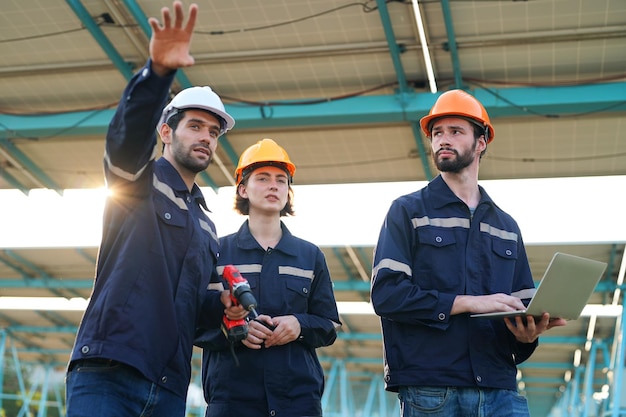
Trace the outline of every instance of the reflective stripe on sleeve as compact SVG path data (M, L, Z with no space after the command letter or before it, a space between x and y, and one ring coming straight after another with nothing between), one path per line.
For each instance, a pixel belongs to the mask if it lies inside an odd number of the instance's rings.
M143 166L135 173L131 173L122 169L122 168L115 166L111 161L109 155L105 151L104 160L110 171L115 175L121 178L132 182L136 180L140 177L146 168L148 163ZM157 152L157 148L155 146L148 162L149 162L155 159Z
M218 237L214 232L210 226L209 223L202 219L199 219L199 223L202 229L208 232L215 241L219 241L218 238Z
M400 272L404 273L408 276L412 276L412 268L408 265L389 258L385 258L380 261L377 265L375 265L372 271L372 283L376 279L378 272L382 269L386 268L396 272Z

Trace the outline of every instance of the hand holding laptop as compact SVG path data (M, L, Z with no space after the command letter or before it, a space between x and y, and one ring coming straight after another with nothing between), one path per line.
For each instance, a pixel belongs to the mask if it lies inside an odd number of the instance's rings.
M544 313L537 321L534 316L525 316L505 317L504 320L507 327L520 343L532 343L538 338L540 334L554 327L567 325L567 320L560 318L550 318L549 313Z

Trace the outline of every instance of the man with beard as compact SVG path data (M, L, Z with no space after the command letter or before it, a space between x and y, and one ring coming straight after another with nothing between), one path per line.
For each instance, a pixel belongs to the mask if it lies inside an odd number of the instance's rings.
M469 314L496 311L512 311L525 308L523 301L532 298L534 284L520 231L514 219L498 207L478 183L479 162L495 134L486 110L472 95L460 90L452 90L441 95L427 116L421 119L421 129L429 137L434 162L441 174L421 190L398 198L392 204L383 224L375 251L371 293L372 304L381 321L384 342L386 390L399 393L402 417L495 416L520 417L529 415L527 400L516 391L516 365L530 357L538 343L538 336L547 329L566 324L564 319L550 319L548 313L536 321L532 316L498 320L471 319Z
M188 22L185 26L182 5L178 0L174 5L173 19L168 8L162 8L163 26L154 17L149 20L153 32L150 44L150 58L146 65L130 80L108 129L105 146L104 169L109 195L104 209L103 232L93 291L79 329L69 364L66 381L67 417L124 416L184 417L191 372L191 360L194 336L197 328L218 328L226 305L229 318L236 319L245 317L243 307L232 307L227 292L207 290L210 282L220 282L216 270L218 242L215 226L205 213L208 209L194 176L208 167L216 148L219 136L234 126L234 120L226 111L219 97L208 87L194 87L182 91L164 109L176 69L194 64L189 49L197 12L196 4L190 6ZM157 147L155 126L163 142L163 157L155 159Z

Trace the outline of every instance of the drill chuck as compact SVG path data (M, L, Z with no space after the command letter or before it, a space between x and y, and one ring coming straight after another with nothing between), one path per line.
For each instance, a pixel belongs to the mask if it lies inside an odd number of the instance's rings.
M237 299L246 311L251 311L257 307L256 299L248 286L245 290L238 291L234 294Z

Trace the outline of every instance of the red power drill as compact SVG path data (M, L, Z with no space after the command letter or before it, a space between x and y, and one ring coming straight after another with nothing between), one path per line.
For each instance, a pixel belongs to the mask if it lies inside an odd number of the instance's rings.
M244 309L248 311L252 314L253 319L259 316L256 311L257 303L247 280L241 276L239 271L234 265L225 265L223 273L223 277L227 281L230 291L230 297L233 305L242 305ZM223 317L222 330L230 342L235 342L243 340L247 337L248 331L248 325L246 319L230 320L224 315Z

